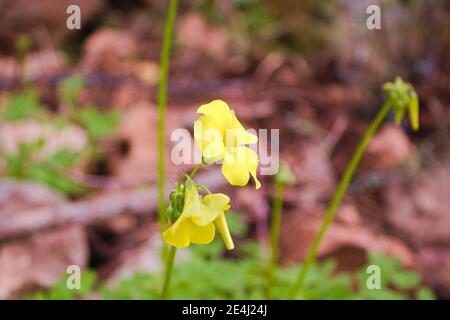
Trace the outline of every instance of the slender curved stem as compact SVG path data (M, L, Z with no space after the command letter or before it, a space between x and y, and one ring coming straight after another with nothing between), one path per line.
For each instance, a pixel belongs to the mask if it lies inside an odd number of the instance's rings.
M161 229L165 228L167 221L164 213L166 205L165 198L165 184L164 149L165 138L164 140L165 117L167 102L167 91L169 68L172 35L178 4L178 0L171 0L167 17L165 22L163 39L160 60L160 80L158 88L158 135L158 162L157 166L158 176L158 197L159 199L158 212Z
M274 196L274 200L272 210L272 218L270 228L271 260L270 258L268 273L267 298L272 300L272 288L274 280L274 274L278 258L278 246L280 230L282 210L283 197L283 193L284 185L280 182L276 182L275 185Z
M171 278L174 265L174 261L176 253L176 247L171 246L166 258L165 269L164 283L161 295L161 299L164 300L168 298L169 291Z
M197 185L197 189L199 190L203 190L204 191L209 195L211 195L211 192L210 191L206 186L202 185Z
M202 165L202 163L198 164L197 164L190 174L189 174L192 179L194 175L195 175Z
M179 175L177 184L178 188L181 184L183 178L187 179L186 180L191 178L191 176L190 175L186 173L183 173Z
M335 216L336 212L340 205L350 182L354 174L370 140L384 119L387 115L391 108L391 103L385 103L379 111L367 130L362 137L345 170L325 215L324 220L318 233L314 239L305 261L298 275L298 277L290 293L290 298L294 299L302 288L306 276L309 269L314 262L321 243L329 227Z

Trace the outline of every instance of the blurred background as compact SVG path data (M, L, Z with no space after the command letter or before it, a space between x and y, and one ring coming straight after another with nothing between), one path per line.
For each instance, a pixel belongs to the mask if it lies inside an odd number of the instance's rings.
M280 129L280 160L289 166L296 182L285 188L280 248L279 298L292 281L311 244L339 178L360 137L385 99L381 86L398 75L413 84L420 98L420 130L412 133L407 122L398 127L389 118L369 146L355 178L319 252L319 261L314 267L301 298L319 299L334 298L351 299L450 298L450 90L450 1L257 0L181 1L177 18L171 62L167 124L167 185L171 188L178 174L193 168L170 163L170 133L177 128L192 130L196 107L217 98L227 101L247 128ZM144 0L0 0L0 299L25 298L115 298L134 299L157 298L161 283L160 236L156 217L156 92L159 74L159 54L168 1ZM226 254L220 241L182 251L174 278L173 298L201 299L264 298L264 262L267 258L267 239L273 196L273 176L261 176L262 188L256 192L253 185L231 189L221 175L219 166L213 166L198 176L212 190L232 195L232 213L228 214L238 250ZM84 271L81 291L65 290L66 268L78 264ZM372 291L365 288L366 265L381 265L383 289ZM381 30L369 30L366 26L367 6L374 3L381 7ZM81 30L68 30L66 8L73 3L81 7Z

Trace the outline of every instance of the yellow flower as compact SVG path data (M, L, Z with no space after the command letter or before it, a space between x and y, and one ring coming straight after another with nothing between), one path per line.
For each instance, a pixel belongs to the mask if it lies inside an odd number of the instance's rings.
M388 82L382 87L388 96L388 101L392 106L394 110L395 118L395 122L399 125L404 116L405 112L408 110L411 127L414 131L419 129L419 108L418 97L413 87L410 83L404 82L401 78L397 77L394 82Z
M215 234L216 225L217 226L227 249L232 250L234 245L229 232L224 213L230 208L230 199L227 195L220 193L207 195L204 197L200 197L195 184L191 179L187 179L185 186L185 195L183 211L175 223L163 233L163 238L165 242L175 247L180 248L188 247L191 242L195 244L207 244L213 241Z
M258 155L255 152L244 145L249 144L255 144L259 141L256 135L248 133L236 117L234 112L223 100L215 100L207 104L203 105L198 108L197 113L203 114L194 124L194 135L196 146L201 150L204 162L208 164L223 160L222 167L222 173L226 179L231 185L240 186L245 186L248 182L251 175L255 181L256 189L259 189L261 185L257 178L256 172L259 161Z

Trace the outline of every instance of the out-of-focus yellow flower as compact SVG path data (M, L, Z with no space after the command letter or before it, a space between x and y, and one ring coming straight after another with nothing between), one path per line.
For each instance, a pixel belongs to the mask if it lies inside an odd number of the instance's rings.
M397 77L394 82L389 82L384 84L383 88L386 92L388 96L388 103L391 103L395 114L395 122L399 125L406 111L408 111L411 128L414 130L419 130L419 108L418 97L413 87L410 83L402 81L401 77Z
M232 250L234 246L225 218L224 214L230 207L229 203L231 199L226 195L221 193L211 194L201 197L198 192L196 185L191 179L187 179L185 186L184 208L181 214L173 225L163 233L163 238L165 242L175 247L180 248L188 247L191 243L198 244L207 244L213 241L215 234L215 225L216 225L225 243L227 249Z
M222 168L222 173L226 179L231 185L240 186L245 186L248 182L251 175L255 181L256 189L259 189L261 185L257 177L256 173L259 160L258 155L252 150L244 146L248 144L256 144L258 140L257 136L247 132L237 118L233 110L223 100L215 100L207 104L203 105L198 108L197 113L203 114L194 124L194 135L196 146L201 150L204 162L210 164L223 159Z

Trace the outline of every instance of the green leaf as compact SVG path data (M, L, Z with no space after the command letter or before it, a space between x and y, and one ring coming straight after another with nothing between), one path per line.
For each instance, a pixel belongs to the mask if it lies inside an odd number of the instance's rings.
M5 121L11 122L21 120L28 117L36 116L40 112L42 112L41 106L39 102L38 98L36 94L33 90L27 90L19 94L13 95L8 102L5 109L1 114L1 118Z
M63 116L58 116L54 118L53 118L51 122L51 123L53 126L55 128L60 130L70 125L71 123L69 119L67 117Z
M397 258L391 258L387 257L380 253L376 252L370 252L369 254L368 265L376 265L380 267L381 273L381 282L383 286L388 284L392 280L392 276L401 270L401 261Z
M33 164L29 166L28 173L28 178L30 179L49 186L64 193L72 195L79 195L87 191L87 188L80 183L71 179L54 170L54 168L49 168L48 164L40 163L42 164Z
M208 245L194 245L191 247L191 251L197 256L204 258L214 258L218 257L222 254L223 250L223 245L216 237L213 242L212 242Z
M416 287L420 284L421 280L420 276L415 272L409 271L400 271L402 272L397 272L392 275L392 283L396 286L401 289L412 289Z
M405 295L405 294L391 290L387 289L366 289L364 292L364 298L366 299L379 300L405 300L409 298Z
M92 270L86 269L81 272L81 277L80 281L81 285L79 290L77 290L77 294L80 295L87 295L91 293L92 292L97 281L97 274Z
M79 75L73 75L62 80L58 84L57 89L58 95L60 100L66 104L72 106L74 106L77 101L80 94L84 87L85 83L83 76Z
M72 166L76 164L76 163L79 159L80 155L80 153L75 151L64 149L65 150L60 150L51 155L46 161L48 165L59 169L63 168L67 168Z
M67 288L67 280L70 275L65 272L61 280L46 291L40 290L26 297L26 299L39 300L71 300L83 297L88 295L92 293L94 288L97 281L97 277L96 272L92 270L87 269L81 271L80 278L80 289L71 289Z
M7 172L11 177L18 178L22 178L26 176L26 169L30 162L33 154L36 150L40 149L43 145L43 140L38 140L33 143L21 143L18 145L18 149L16 153L11 155L9 154L3 154L5 161Z
M436 298L433 292L429 289L425 287L423 287L419 289L416 294L416 299L421 300L435 300Z
M114 134L116 128L120 121L120 113L116 111L106 112L99 112L96 108L92 106L88 106L80 111L78 114L78 118L81 123L87 131L89 135L92 139L97 139L106 137L110 136Z
M242 216L242 214L232 211L230 211L225 214L228 226L231 234L237 236L243 236L247 233L247 228Z

